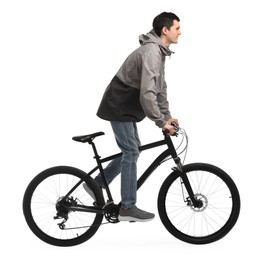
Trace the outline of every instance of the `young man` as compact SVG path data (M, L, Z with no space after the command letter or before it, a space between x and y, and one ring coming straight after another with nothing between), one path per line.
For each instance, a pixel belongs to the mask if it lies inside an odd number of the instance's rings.
M180 20L175 14L171 13L163 12L153 19L153 29L145 35L141 35L139 39L141 46L129 55L105 91L99 108L97 114L100 118L110 121L117 143L123 154L122 158L115 159L108 165L104 171L108 184L121 172L121 205L119 216L120 221L146 221L154 219L154 214L136 208L137 173L137 160L139 156L139 152L138 148L140 144L136 123L142 120L146 117L154 121L157 126L163 130L168 129L170 135L173 135L175 129L171 125L172 121L178 124L178 120L173 118L170 113L167 99L166 84L164 74L165 57L173 54L169 49L170 44L176 44L181 33L179 24ZM102 187L102 185L100 173L95 179Z

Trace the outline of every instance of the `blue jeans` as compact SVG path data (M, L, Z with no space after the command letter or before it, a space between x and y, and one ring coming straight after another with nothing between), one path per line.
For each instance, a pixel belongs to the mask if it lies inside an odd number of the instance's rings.
M117 143L123 154L121 158L117 158L110 162L104 170L104 174L109 185L117 175L121 172L121 203L123 208L130 208L136 204L137 178L137 160L139 156L139 151L138 147L141 145L137 129L136 122L128 122L112 121L111 124ZM100 173L94 180L102 186L102 179Z

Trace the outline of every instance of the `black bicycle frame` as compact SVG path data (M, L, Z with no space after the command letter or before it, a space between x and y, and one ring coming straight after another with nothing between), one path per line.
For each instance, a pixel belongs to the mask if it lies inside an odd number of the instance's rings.
M165 138L163 140L155 142L139 147L139 151L143 151L164 145L168 145L168 149L161 153L152 163L146 170L138 180L137 183L137 191L148 178L154 171L168 156L172 157L177 167L173 167L173 170L182 173L182 166L181 161L177 154L173 144L170 135L164 134ZM95 156L97 162L97 166L88 173L89 176L94 173L98 168L102 177L103 181L108 197L108 202L114 202L108 185L105 177L103 168L101 164L112 160L122 156L122 153L120 153L101 159L97 152L95 145L92 141L91 143ZM184 184L191 200L194 206L199 206L197 201L195 197L189 181L185 173L180 175Z
M165 134L164 140L159 141L155 142L139 147L139 151L143 151L164 145L168 145L168 149L161 153L152 163L140 177L137 182L137 191L141 187L148 178L154 171L168 156L172 157L177 167L173 167L173 171L178 171L183 182L185 186L191 200L194 206L199 206L199 203L194 196L194 194L186 174L182 174L182 165L180 159L177 154L171 139L171 137ZM102 166L103 163L113 160L122 156L122 153L115 154L111 156L102 159L98 154L95 144L92 141L88 143L92 146L97 164L97 166L90 171L87 175L92 175L95 171L99 169L108 198L107 204L113 203L113 199L108 185L104 174L104 170ZM69 207L70 210L90 212L98 213L102 213L104 207L100 207L85 206L81 205L78 207ZM74 186L64 198L66 198L81 184L82 180Z

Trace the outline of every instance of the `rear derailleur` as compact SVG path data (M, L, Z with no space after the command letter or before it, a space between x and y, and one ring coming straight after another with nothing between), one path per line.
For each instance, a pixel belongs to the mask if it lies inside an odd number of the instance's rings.
M64 200L63 201L63 197L59 198L56 203L56 207L57 213L55 217L54 215L54 219L63 219L63 221L62 222L57 224L61 230L65 229L65 223L66 223L68 219L68 215L70 211L68 208L71 206L75 206L77 205L77 201L71 196L72 197L69 197Z

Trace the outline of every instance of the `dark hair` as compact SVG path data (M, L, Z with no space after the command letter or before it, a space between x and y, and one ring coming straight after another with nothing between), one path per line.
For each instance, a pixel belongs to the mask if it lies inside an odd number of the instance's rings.
M167 27L169 30L172 25L173 25L173 21L176 20L179 22L180 20L178 16L173 13L169 12L163 12L154 18L153 23L153 28L155 32L159 37L161 36L161 32L163 28L163 27Z

